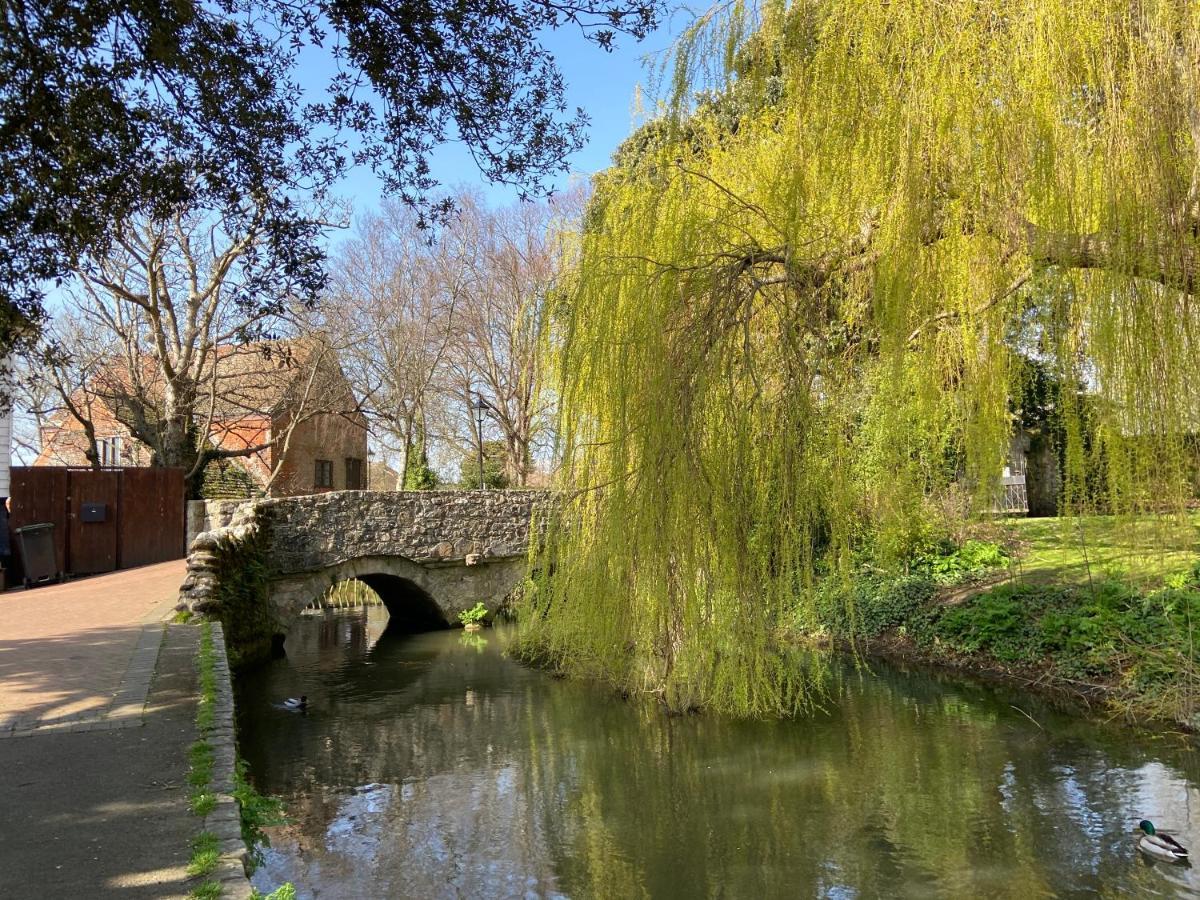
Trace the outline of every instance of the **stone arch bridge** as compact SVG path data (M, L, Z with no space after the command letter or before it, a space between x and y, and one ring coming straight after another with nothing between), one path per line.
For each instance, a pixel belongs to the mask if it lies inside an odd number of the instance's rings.
M224 580L240 577L232 560L244 562L249 551L265 573L265 599L278 633L285 633L304 608L336 582L353 577L365 582L381 596L393 620L414 631L442 627L457 621L457 614L481 601L493 609L519 584L526 572L531 531L553 505L552 494L541 491L480 491L336 492L317 495L249 501L194 501L188 511L189 551L180 607L203 613L216 613L230 595Z

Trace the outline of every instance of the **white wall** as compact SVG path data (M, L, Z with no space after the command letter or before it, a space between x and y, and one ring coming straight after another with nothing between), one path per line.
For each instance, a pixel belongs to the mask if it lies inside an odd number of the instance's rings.
M9 381L9 368L8 359L0 359L0 497L10 497L10 474L12 449L12 391Z

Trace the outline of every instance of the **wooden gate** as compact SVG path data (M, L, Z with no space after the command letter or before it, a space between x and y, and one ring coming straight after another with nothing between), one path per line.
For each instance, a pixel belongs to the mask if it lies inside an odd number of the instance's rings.
M117 470L69 470L67 498L67 572L78 575L108 572L118 568L118 523L121 488L121 480Z
M128 468L120 470L122 480L119 507L119 532L120 568L127 568L184 557L185 488L183 469L152 468Z
M182 469L150 468L79 469L60 467L14 467L12 471L10 529L45 522L53 523L56 553L60 570L74 575L93 574L184 557L184 474ZM8 583L19 583L23 577L18 536L12 534L13 568Z

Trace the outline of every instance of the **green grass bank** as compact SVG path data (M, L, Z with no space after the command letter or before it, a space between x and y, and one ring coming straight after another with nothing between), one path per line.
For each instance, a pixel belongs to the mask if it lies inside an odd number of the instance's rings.
M901 573L885 573L865 566L852 577L829 577L816 586L817 604L797 614L794 626L798 637L848 644L867 655L891 656L997 676L1035 688L1070 694L1098 711L1139 720L1164 720L1193 731L1200 728L1200 521L1196 517L1125 521L1107 517L1014 520L989 526L984 539L942 544L914 558Z

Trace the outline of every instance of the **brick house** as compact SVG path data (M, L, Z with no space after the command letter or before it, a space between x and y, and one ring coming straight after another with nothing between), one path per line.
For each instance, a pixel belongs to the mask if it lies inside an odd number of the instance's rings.
M211 445L221 449L244 449L270 443L267 447L245 456L209 461L203 480L203 493L210 497L287 496L366 487L367 424L334 352L319 340L310 338L224 347L216 354L215 375L207 388L209 404L199 404ZM152 466L152 450L132 435L121 413L128 379L113 370L72 398L94 427L97 452L102 466ZM41 449L34 466L87 466L88 437L80 420L66 410L57 411L41 429Z

